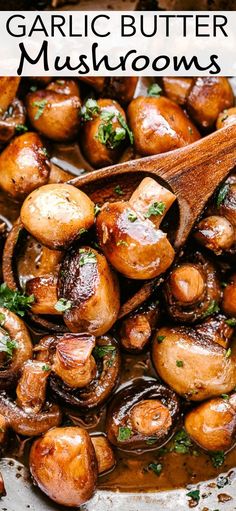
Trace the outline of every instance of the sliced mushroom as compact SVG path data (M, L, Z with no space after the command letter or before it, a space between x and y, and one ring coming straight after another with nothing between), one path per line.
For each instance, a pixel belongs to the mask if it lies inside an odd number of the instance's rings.
M143 378L139 378L134 380L131 384L127 385L115 395L108 411L106 426L107 435L110 442L114 445L124 450L151 449L155 449L162 446L169 440L173 433L179 417L179 401L177 395L171 390L153 379Z
M164 327L157 331L153 344L152 354L154 366L159 376L172 388L180 395L194 401L198 401L232 391L236 384L236 359L230 348L225 348L225 342L229 340L233 334L233 329L225 323L225 319L220 316L215 318L209 319L204 323L193 328L180 326L172 327Z
M94 221L94 205L87 195L71 185L65 183L63 184L56 184L46 185L28 195L21 208L21 219L24 226L39 242L51 249L61 249L65 248L80 236L81 229L84 231L92 226Z

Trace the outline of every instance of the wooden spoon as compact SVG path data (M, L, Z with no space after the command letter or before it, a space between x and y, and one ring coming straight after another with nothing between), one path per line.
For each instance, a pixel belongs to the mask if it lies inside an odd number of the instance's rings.
M70 183L86 192L95 203L101 204L122 199L128 200L143 178L148 176L155 179L170 188L177 197L179 209L178 225L175 234L174 246L177 251L184 245L191 230L210 197L219 185L227 176L236 164L236 124L221 129L206 137L188 146L163 154L130 161L101 169L80 177L73 178ZM160 279L158 278L146 282L136 294L123 305L120 311L120 318L136 308L149 297ZM123 194L120 198L115 191L117 184L121 187Z

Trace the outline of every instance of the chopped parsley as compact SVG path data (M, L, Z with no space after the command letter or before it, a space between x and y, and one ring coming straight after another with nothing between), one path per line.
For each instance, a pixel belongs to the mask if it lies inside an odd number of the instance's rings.
M124 240L120 240L115 244L118 246L122 246L120 245L127 246L128 246L128 243Z
M88 233L87 229L83 228L82 227L79 231L79 234L80 236L86 233L87 231Z
M26 125L22 124L17 124L15 127L15 131L20 134L24 133L28 131L28 127Z
M105 145L111 149L114 149L119 146L121 142L125 140L127 135L128 135L131 144L133 144L133 133L129 128L123 116L118 112L114 113L106 110L102 110L100 117L103 122L100 123L96 137L103 145ZM115 118L119 121L120 126L114 127L113 122Z
M229 184L224 184L220 189L217 196L216 203L218 209L224 201L228 193L229 189Z
M94 209L94 214L96 217L101 210L101 207L97 204L95 204Z
M176 360L176 365L177 367L181 367L181 369L184 365L183 361L181 360Z
M112 345L105 345L103 346L95 346L95 348L93 350L93 354L95 357L96 358L102 358L107 355L114 354L116 350L116 347Z
M165 338L165 336L157 336L156 339L159 345L160 344L161 344Z
M148 96L155 97L159 97L161 92L162 92L162 90L160 86L156 83L151 84L148 88L147 91Z
M225 456L224 451L216 451L215 453L211 455L211 460L213 467L217 468L222 466L224 464L225 460Z
M209 305L205 312L203 313L202 318L205 318L209 316L219 312L220 310L218 303L214 300L212 300Z
M11 339L8 335L2 335L4 336L0 337L0 352L5 352L11 359L13 355L13 351L17 348L18 345L16 341Z
M152 445L156 443L157 439L157 437L149 437L151 438L147 439L145 443L147 444L145 445Z
M162 464L158 463L150 463L148 466L148 468L154 472L155 474L159 476L162 471Z
M171 449L170 447L170 452L175 452L181 454L186 454L190 453L190 450L192 446L192 442L185 431L186 430L179 430L175 435L173 439L173 443Z
M0 306L6 308L22 317L23 317L26 311L34 301L34 295L27 296L26 294L19 291L15 291L10 289L6 284L7 283L2 283L0 287Z
M38 88L36 85L32 85L30 88L31 93L32 92L36 92Z
M230 357L232 352L231 348L227 348L229 349L225 352L225 358L229 358Z
M50 370L51 369L50 365L46 364L45 363L42 367L42 370L46 372Z
M33 102L32 105L36 107L37 107L37 111L34 117L35 120L38 120L40 118L44 111L46 104L47 106L47 100L45 99L41 99L43 100L38 100Z
M119 427L118 432L117 440L120 442L124 442L130 439L132 435L132 430L128 427Z
M55 309L59 312L64 312L71 309L72 305L72 302L69 300L64 299L66 298L60 298L57 302L55 306Z
M119 195L123 195L124 193L122 190L120 185L118 185L114 188L114 192Z
M137 216L134 212L130 211L128 214L128 217L127 217L130 222L135 222L137 220Z
M80 111L80 115L83 122L84 120L84 122L92 120L94 116L98 115L100 111L100 108L97 102L97 101L92 98L89 98L82 107Z
M235 327L236 325L236 318L230 318L231 319L227 319L225 322L228 326Z
M149 218L152 216L158 216L163 214L165 210L166 207L164 203L162 202L154 202L149 208L147 212L144 215L145 218Z
M1 326L4 324L6 317L5 319L5 314L1 313L0 314L0 324Z
M229 400L229 395L227 394L221 394L221 397L226 400Z
M198 490L193 490L189 492L186 495L186 496L191 498L193 500L198 503L200 499L200 491Z
M79 253L81 256L79 262L79 266L83 266L87 264L95 264L97 260L96 258L96 254L93 253L95 252L90 251L85 250L87 249L79 249Z

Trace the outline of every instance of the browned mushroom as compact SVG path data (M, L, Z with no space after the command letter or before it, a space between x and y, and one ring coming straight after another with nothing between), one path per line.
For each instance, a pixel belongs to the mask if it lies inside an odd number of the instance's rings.
M213 262L208 259L199 251L195 251L193 255L185 259L175 266L164 283L164 294L168 312L173 320L183 322L193 322L203 317L207 314L213 303L219 303L221 296L221 289L218 272Z
M91 440L95 450L98 466L98 473L99 475L109 471L113 468L114 468L116 462L113 450L112 449L110 444L107 439L104 435L97 435L91 437Z
M82 332L86 331L97 336L102 335L108 331L115 322L118 316L120 305L119 284L116 276L109 266L104 256L94 249L87 246L83 246L78 249L73 249L67 253L61 267L59 283L59 298L69 304L64 313L63 317L66 324L70 331L75 332Z
M158 301L151 301L147 304L145 304L135 311L130 315L122 320L118 328L119 341L122 347L126 350L132 352L138 352L143 350L147 345L151 338L158 321L160 313L158 303Z
M115 339L109 336L104 336L97 339L95 347L91 354L91 349L94 343L94 337L85 333L81 334L68 334L44 337L35 349L37 360L53 365L53 370L49 378L50 386L54 396L62 402L83 410L90 409L97 407L104 403L110 396L115 389L117 385L120 373L121 361L118 345ZM96 374L94 374L94 358L96 362ZM74 375L74 382L72 379L72 371ZM67 384L62 380L66 378Z
M220 129L225 126L231 125L236 123L236 107L231 107L233 108L226 109L222 111L219 115L217 119L216 126L217 129Z
M227 78L223 77L197 77L189 93L187 100L187 107L190 114L196 123L205 128L212 127L215 123L219 114L224 110L233 106L233 92L230 84Z
M226 286L223 291L223 298L222 307L224 311L227 315L232 316L236 319L236 274L234 274L230 277L229 282Z
M180 395L194 401L198 401L232 391L236 384L236 359L233 351L228 347L227 342L233 336L233 329L225 322L225 318L220 316L216 316L193 328L180 326L172 327L164 327L157 331L153 344L152 354L154 366L159 376L172 388Z
M194 78L189 77L182 78L184 77L163 77L162 80L163 87L165 95L170 99L181 105L183 105L186 103L188 95L192 86L194 82Z
M21 209L21 219L24 226L39 242L51 249L61 249L65 248L80 236L81 232L91 227L94 221L94 205L90 198L75 187L64 182L63 184L56 184L46 185L37 190L34 190L25 200Z
M115 396L108 410L106 429L108 438L112 444L124 450L151 449L155 449L165 444L172 435L177 423L179 416L179 401L177 395L171 390L153 379L147 378L138 378L118 392Z
M88 99L81 110L81 118L83 122L81 130L81 144L84 155L93 167L98 168L113 164L118 161L127 140L127 135L129 131L126 124L126 116L124 111L116 101L108 99L100 99L97 101Z
M128 112L128 120L134 136L134 143L136 151L142 155L153 155L169 151L189 144L199 139L200 135L194 125L177 104L167 98L161 97L148 97L140 96L129 103Z
M14 385L18 378L23 363L32 357L32 345L29 333L23 321L15 314L9 310L2 307L0 307L1 320L0 333L0 355L1 353L0 362L1 367L0 376L0 389L5 389Z
M17 77L0 77L0 113L4 113L12 103L16 96L19 85L21 79Z
M185 418L185 427L188 434L199 446L208 451L228 451L235 442L236 436L236 394L232 394L231 396L218 397L202 403L187 414Z
M17 401L18 406L27 413L33 413L38 414L42 410L44 405L46 401L46 388L48 377L50 373L50 366L38 361L29 360L22 366L22 373L20 378L16 389Z
M25 125L26 115L26 111L24 106L22 102L16 97L11 104L5 112L0 114L0 143L5 144L16 134L23 133L29 129Z
M79 124L79 113L81 105L78 87L73 81L71 85L69 81L63 81L62 87L59 83L51 84L45 89L29 93L26 99L27 111L32 126L42 134L50 139L61 142L69 141L75 139L78 132Z
M87 431L81 428L75 427L65 427L63 428L55 428L47 433L42 437L35 441L31 448L29 460L30 471L36 483L42 491L58 504L73 507L78 507L91 498L96 486L97 476L97 462L94 447Z

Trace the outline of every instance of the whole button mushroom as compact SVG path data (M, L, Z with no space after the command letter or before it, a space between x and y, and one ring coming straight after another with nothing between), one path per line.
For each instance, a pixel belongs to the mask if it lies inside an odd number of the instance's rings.
M205 128L209 128L214 125L220 112L233 106L234 100L232 88L227 78L223 77L197 77L191 89L187 99L187 108L190 115L196 123Z
M225 323L225 318L220 316L216 316L193 328L177 326L175 327L163 327L157 332L153 342L152 355L154 366L159 376L172 388L180 395L192 401L199 401L225 393L232 391L236 384L236 361L235 356L228 346L228 343L233 334L233 329Z
M48 183L50 171L50 164L41 140L39 136L35 133L29 132L13 139L8 146L4 149L0 155L0 187L9 195L14 199L18 200L22 200L31 192L35 189Z
M221 129L223 127L231 125L236 123L236 107L231 107L233 108L226 109L222 111L219 115L217 119L216 126L217 129Z
M236 274L234 274L230 277L229 282L226 286L223 291L223 296L222 307L226 315L233 316L234 320L236 317Z
M185 428L191 439L204 449L208 451L227 451L234 445L236 438L236 394L232 394L231 396L218 397L207 401L201 404L189 412L185 417Z
M134 143L136 151L142 155L153 155L173 150L187 145L199 139L200 135L198 131L192 122L178 105L169 99L164 97L147 97L141 96L131 101L128 108L128 120L134 136Z
M97 477L98 472L96 454L90 437L86 430L78 427L66 427L62 428L55 428L49 431L42 437L35 441L31 448L29 460L30 471L34 480L42 491L55 502L62 505L76 508L80 506L91 498L96 487Z
M80 232L90 228L94 222L94 205L87 195L73 186L65 183L63 184L52 184L43 186L37 190L33 191L25 200L21 209L21 220L25 228L29 232L40 242L49 248L59 250L68 247L74 240L80 236Z
M170 99L181 105L183 105L186 103L188 95L192 86L194 82L194 78L188 77L182 78L184 77L163 77L162 80L163 87L165 95Z

